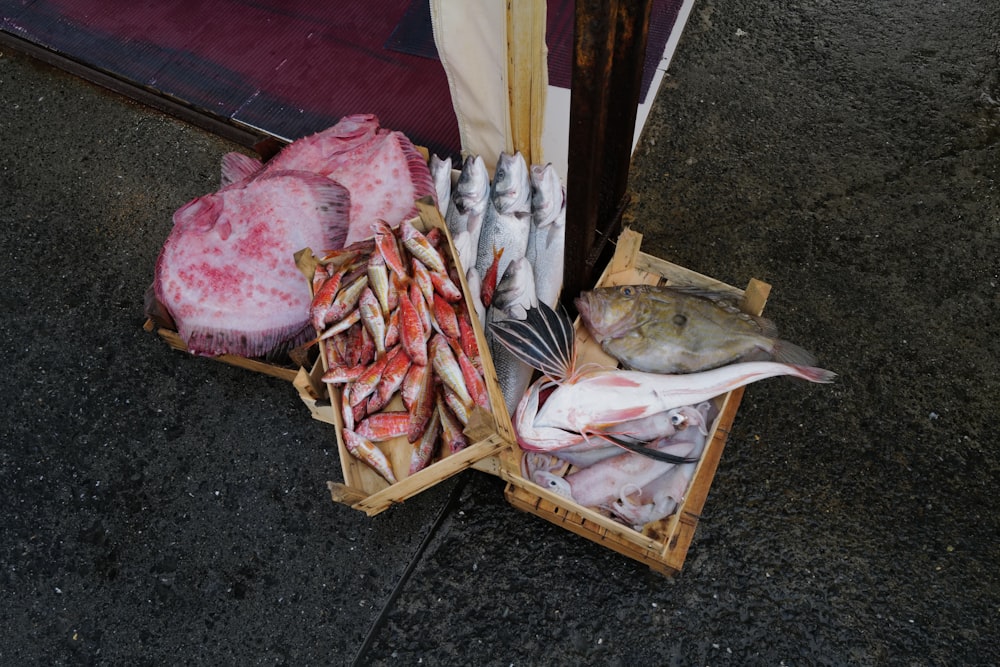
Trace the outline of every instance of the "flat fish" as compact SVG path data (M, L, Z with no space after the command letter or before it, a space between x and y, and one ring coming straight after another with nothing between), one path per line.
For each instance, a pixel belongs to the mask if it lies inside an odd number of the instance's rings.
M699 372L739 361L771 360L802 366L815 366L815 356L798 346L778 338L776 327L770 320L740 312L730 294L706 289L676 286L624 285L595 289L581 294L575 302L585 326L605 351L630 369L667 374Z
M176 211L173 217L174 225L157 259L154 283L156 297L170 313L190 351L200 355L234 354L249 357L264 356L283 345L300 343L312 332L309 323L310 290L292 256L303 248L333 248L343 246L349 212L349 196L346 188L323 176L304 171L270 171L258 178L231 184L218 192L196 198Z
M241 158L230 157L223 160L223 182L238 184L241 180L254 179L269 171L292 170L310 171L332 179L346 187L350 194L350 216L346 244L369 238L373 233L372 224L381 218L393 227L417 214L414 201L424 196L435 196L436 190L427 163L403 132L382 128L376 115L358 114L345 117L328 129L292 142L256 171L251 173L253 163Z
M532 218L526 255L533 268L537 296L540 301L553 308L558 302L563 282L566 212L565 207L566 201L565 190L553 165L531 165L530 174L532 193L531 206Z
M484 279L495 257L495 251L504 249L497 271L497 276L503 276L509 264L526 255L531 223L531 186L526 163L521 153L517 152L512 155L505 153L500 154L492 184L491 197L493 208L487 210L477 248L476 269Z

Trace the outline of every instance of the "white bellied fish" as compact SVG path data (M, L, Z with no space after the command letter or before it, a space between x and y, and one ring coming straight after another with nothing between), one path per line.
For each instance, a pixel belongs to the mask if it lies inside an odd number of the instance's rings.
M531 224L531 185L526 163L520 152L512 154L500 153L492 185L491 196L493 208L488 210L478 242L476 269L484 279L498 251L504 250L495 276L500 279L511 262L525 256Z
M447 227L453 238L463 231L469 232L469 244L473 251L473 255L467 264L464 257L459 258L463 271L473 267L483 225L487 212L492 206L489 174L481 156L467 156L458 179L453 188L446 216Z
M438 207L443 218L446 216L451 198L452 179L452 161L450 157L442 159L434 153L429 160L429 169L435 188Z
M530 171L532 194L531 204L532 222L526 254L533 267L536 290L539 299L554 309L560 296L563 280L566 210L565 190L552 163L544 165L532 165Z

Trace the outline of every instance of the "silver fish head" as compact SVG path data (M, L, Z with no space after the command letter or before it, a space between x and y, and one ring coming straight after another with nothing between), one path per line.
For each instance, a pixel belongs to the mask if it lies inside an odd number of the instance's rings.
M492 184L492 197L494 205L500 213L530 212L531 202L531 185L527 165L522 155L518 150L513 155L503 152L499 156Z
M565 205L565 193L556 169L552 164L542 165L532 165L530 169L530 177L532 188L532 196L531 200L532 214L536 224L541 227L554 222Z
M456 204L463 203L467 205L486 199L490 190L490 184L489 175L482 157L478 155L473 156L469 155L466 159L453 192L453 198Z
M497 285L492 301L492 305L512 318L523 319L526 309L538 306L532 267L526 257L522 257L509 264Z

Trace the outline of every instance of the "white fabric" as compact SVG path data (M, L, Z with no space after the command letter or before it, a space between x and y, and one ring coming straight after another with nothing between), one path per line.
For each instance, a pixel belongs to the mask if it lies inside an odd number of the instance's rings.
M482 155L492 176L500 151L512 152L507 76L507 20L505 0L430 0L433 33L439 57L447 75L453 104L458 121L463 155Z

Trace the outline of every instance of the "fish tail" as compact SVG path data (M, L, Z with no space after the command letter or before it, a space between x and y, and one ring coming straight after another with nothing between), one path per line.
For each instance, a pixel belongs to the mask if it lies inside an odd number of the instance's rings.
M799 346L786 340L777 340L773 342L772 354L773 360L781 363L785 363L798 366L805 366L812 367L816 365L817 361L816 357L810 352Z
M820 368L811 366L794 366L797 376L809 381L819 383L832 383L837 376L835 372Z
M516 357L525 363L539 370L558 382L565 381L574 375L576 361L575 336L569 315L560 304L558 313L543 302L539 302L538 306L528 309L525 320L510 319L491 322L490 327L494 337Z

